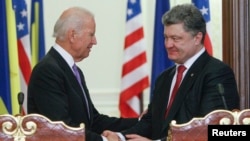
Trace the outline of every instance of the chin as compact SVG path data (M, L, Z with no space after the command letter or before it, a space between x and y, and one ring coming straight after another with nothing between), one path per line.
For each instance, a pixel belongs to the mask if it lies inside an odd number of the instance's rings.
M177 58L173 55L169 55L168 53L168 59L172 60L173 61L177 60L175 59Z
M89 57L89 54L88 54L84 56L83 59Z

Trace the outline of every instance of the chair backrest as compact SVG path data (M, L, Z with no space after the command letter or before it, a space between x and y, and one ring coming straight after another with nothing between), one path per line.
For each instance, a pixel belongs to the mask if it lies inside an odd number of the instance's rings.
M208 139L208 125L250 125L250 109L246 109L244 110L236 110L232 111L224 110L216 110L209 113L204 117L196 118L194 118L188 122L183 124L177 124L174 120L170 123L170 127L168 133L167 141L191 141L189 140L196 141L207 141Z
M22 141L85 141L85 133L84 124L79 125L79 127L70 127L65 124L61 121L52 121L45 117L45 116L37 114L30 114L23 116L15 116L6 114L4 115L0 115L0 140L7 141L11 141L15 140Z

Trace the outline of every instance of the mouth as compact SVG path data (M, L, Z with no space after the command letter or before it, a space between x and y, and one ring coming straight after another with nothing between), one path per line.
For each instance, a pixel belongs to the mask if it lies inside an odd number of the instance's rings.
M168 54L174 54L178 53L178 50L169 49L168 51L167 49Z
M87 48L91 51L92 46L88 46Z

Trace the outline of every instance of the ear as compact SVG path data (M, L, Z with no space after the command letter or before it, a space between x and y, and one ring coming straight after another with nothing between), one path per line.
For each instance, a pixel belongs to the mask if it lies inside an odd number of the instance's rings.
M203 35L202 32L198 32L195 36L194 38L195 42L196 45L202 44L201 43Z
M67 37L70 42L74 42L75 38L75 34L76 35L74 30L72 29L71 29L67 31Z

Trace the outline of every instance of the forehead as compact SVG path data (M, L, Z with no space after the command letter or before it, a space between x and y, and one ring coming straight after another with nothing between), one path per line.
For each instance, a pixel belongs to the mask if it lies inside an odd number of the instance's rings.
M95 20L93 17L88 19L84 22L84 27L88 29L95 28L96 25Z
M189 33L187 32L186 32L182 23L178 23L178 24L165 25L164 28L164 35L172 36L173 35L179 35Z

